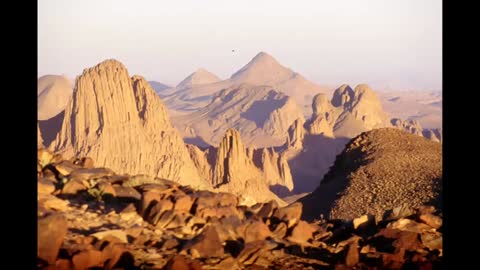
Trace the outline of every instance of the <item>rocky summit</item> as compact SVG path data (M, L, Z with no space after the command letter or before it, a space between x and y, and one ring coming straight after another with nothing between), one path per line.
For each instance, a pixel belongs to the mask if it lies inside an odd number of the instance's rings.
M313 193L301 199L305 206L304 211L304 217L308 219L318 218L322 214L329 218L340 219L351 219L366 214L382 217L386 210L402 207L413 208L426 204L441 206L442 168L442 147L440 143L393 128L382 128L363 133L350 141L341 154L337 156L334 164Z
M246 205L234 194L197 189L153 176L120 174L109 168L95 166L95 160L89 157L81 157L66 159L60 154L39 149L37 166L38 204L37 269L255 269L400 269L404 268L425 269L441 267L443 259L442 230L442 215L433 207L422 206L387 209L384 219L376 219L369 215L363 215L342 221L325 219L318 219L310 222L302 219L302 203L296 202L282 207L275 201ZM417 142L400 141L407 147L418 147ZM346 151L351 151L359 141L354 140ZM219 183L229 182L228 172L225 178L219 178ZM364 150L370 154L368 143ZM227 147L223 151L235 151ZM358 140L369 139L364 136Z

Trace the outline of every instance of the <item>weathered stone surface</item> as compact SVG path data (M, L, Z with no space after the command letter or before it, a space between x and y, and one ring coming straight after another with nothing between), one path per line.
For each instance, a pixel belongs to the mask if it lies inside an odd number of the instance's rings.
M161 100L143 77L139 76L130 77L127 70L123 64L115 60L106 60L94 67L86 69L78 76L72 97L66 107L64 119L59 133L51 146L55 151L60 151L68 156L88 156L94 159L97 165L114 169L118 173L127 173L132 175L143 173L205 188L210 185L201 179L190 157L182 139L171 123L166 109Z
M278 208L278 203L275 201L271 201L267 203L264 203L260 210L259 211L256 215L261 218L268 218L272 215L276 208Z
M114 185L113 187L115 192L116 197L121 198L132 200L141 200L142 198L142 196L138 191L131 187L127 187Z
M255 241L264 240L271 236L272 234L267 225L264 223L260 221L251 221L245 225L245 232L244 239L245 243L253 242Z
M421 234L421 240L423 244L427 247L432 250L438 249L442 249L443 247L443 239L441 234L437 233L423 233L425 234Z
M431 231L432 227L422 223L418 223L412 220L408 219L400 219L394 222L393 222L388 225L389 228L396 229L404 231L409 231L417 233L421 233L427 231Z
M222 257L224 253L223 245L216 230L213 226L207 226L201 234L196 237L183 248L189 250L194 258L198 256L201 257Z
M97 250L91 250L93 249L89 250L84 250L73 256L72 261L73 267L75 270L88 269L92 267L103 267L103 259L102 252Z
M62 194L68 194L72 195L75 194L80 191L84 190L88 189L87 188L82 181L75 179L71 179L73 180L70 180L66 183L65 184L62 189Z
M54 192L55 191L55 187L54 183L50 180L45 178L39 178L37 182L37 189L38 193L45 194L50 194Z
M190 212L191 209L194 202L194 201L191 196L186 195L182 195L175 198L174 210L180 212Z
M231 206L227 206L225 207L222 206L218 207L211 207L203 208L199 210L197 210L195 215L202 218L206 219L210 217L215 217L219 218L223 217L236 216L240 218L242 217L240 213L235 207Z
M281 208L277 208L272 216L286 222L287 223L287 227L290 228L297 223L300 219L302 212L302 203L298 202L289 205Z
M276 238L281 239L285 237L287 233L287 228L288 230L286 223L282 222L280 222L280 223L276 225L275 229L272 234Z
M439 229L442 225L442 220L441 218L431 214L421 214L419 218L421 222L422 222L436 229Z
M61 162L54 164L55 169L59 172L58 173L64 176L68 176L69 175L74 171L80 168L79 166L75 165L70 161L63 160Z
M52 214L52 215L42 218L38 220L37 229L37 257L51 264L54 264L58 255L59 250L62 243L67 232L67 224L66 220L64 216L60 214Z
M353 219L353 223L354 229L355 229L359 228L362 224L366 224L369 220L369 219L368 215L362 215L361 217Z
M115 237L120 240L120 242L124 243L128 243L127 235L125 231L121 230L109 230L107 231L103 231L92 234L90 235L92 236L100 240L101 240L108 236L112 236Z
M310 224L304 221L300 220L293 228L291 234L287 239L290 241L300 244L307 244L309 240L313 238L313 234L317 229L317 228Z
M349 244L345 260L345 264L350 267L355 266L359 261L358 238L356 241L353 241Z

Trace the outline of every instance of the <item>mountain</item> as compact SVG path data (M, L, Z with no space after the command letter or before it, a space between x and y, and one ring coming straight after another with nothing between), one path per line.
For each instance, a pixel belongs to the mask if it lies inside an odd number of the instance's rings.
M222 90L215 94L210 104L203 108L195 112L174 117L172 121L179 131L180 131L187 142L193 142L202 146L211 145L218 145L226 131L231 128L237 129L240 133L243 140L249 145L253 145L259 147L281 145L284 143L289 126L298 118L304 116L293 99L280 92L268 86L257 86L245 84L240 85Z
M220 191L229 192L241 197L245 204L251 204L258 202L274 200L280 204L284 206L284 202L269 190L269 184L276 184L279 177L279 172L274 169L262 167L263 171L256 167L253 161L253 154L249 154L241 139L240 133L234 129L228 129L223 137L221 142L218 148L210 147L203 151L195 146L189 146L190 154L201 175L206 179L211 179L214 189ZM267 166L272 164L264 160L259 160L260 163ZM277 173L273 177L266 174L263 172L267 172ZM291 189L291 177L289 177L290 183L286 183ZM278 183L283 184L281 180ZM288 166L285 161L284 165Z
M148 81L148 82L150 85L159 96L162 97L164 90L171 89L172 87L172 86L164 84L160 82L154 81Z
M186 83L191 81L191 76L197 73L192 74L176 87L164 101L170 110L195 111L209 104L215 93L227 88L233 88L242 84L257 86L268 86L293 98L304 111L304 115L310 115L311 111L309 105L314 94L327 90L309 81L299 74L283 66L271 56L264 52L260 52L248 63L226 80L213 80L209 83L205 83L196 85Z
M71 97L73 91L72 84L69 79L63 76L53 75L46 75L39 78L37 82L37 94L38 116L38 120L47 120L57 115L63 111L68 102Z
M221 79L212 73L202 68L200 68L195 71L195 72L191 74L177 85L176 88L181 89L194 86L208 84L215 83L221 81Z
M60 131L50 148L67 156L88 156L96 160L99 166L104 166L115 170L120 173L137 174L145 174L176 181L180 183L197 187L209 187L208 182L200 177L196 168L180 135L171 124L165 107L158 96L143 77L137 76L130 77L127 70L123 64L115 60L107 60L94 67L86 69L77 79L74 93L66 108L64 117Z
M386 210L398 207L416 208L424 204L431 204L439 206L441 199L442 171L442 144L397 129L389 128L382 128L363 133L351 140L340 155L336 159L334 164L314 192L300 200L304 206L303 217L309 220L319 218L321 214L333 219L351 219L366 214L375 215L381 217Z

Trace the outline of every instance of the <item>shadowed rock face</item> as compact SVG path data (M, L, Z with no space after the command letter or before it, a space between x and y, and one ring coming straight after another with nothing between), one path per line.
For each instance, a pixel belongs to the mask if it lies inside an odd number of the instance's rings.
M137 174L142 173L164 178L199 187L209 187L208 183L200 178L183 141L171 124L164 105L145 79L139 76L130 77L126 68L119 62L115 60L107 60L92 68L85 69L82 75L77 79L73 96L67 106L61 129L51 147L54 151L59 151L68 156L89 156L96 160L99 165L108 167L122 173Z
M334 164L315 191L300 200L304 206L304 218L309 219L319 218L321 214L334 219L348 219L360 216L364 214L381 215L387 210L404 205L413 208L423 204L439 204L441 193L442 165L442 155L441 144L393 128L383 128L363 133L350 141L343 152L338 156Z

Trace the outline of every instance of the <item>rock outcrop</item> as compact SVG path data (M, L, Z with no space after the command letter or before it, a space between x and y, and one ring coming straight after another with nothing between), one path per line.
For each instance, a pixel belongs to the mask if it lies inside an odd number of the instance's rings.
M334 104L338 104L343 109L336 120L333 129L334 133L336 137L346 137L351 138L363 132L377 128L387 127L389 118L382 109L381 103L376 93L366 84L358 84L352 93L350 86L343 86L335 91L334 96L332 100Z
M275 200L281 204L285 203L268 189L269 184L284 184L291 188L292 184L286 162L273 154L265 157L265 160L260 160L263 171L254 164L252 157L248 155L247 150L242 141L239 132L234 129L229 129L225 134L218 148L210 147L203 151L194 146L189 146L190 154L201 174L205 179L211 179L214 190L230 192L243 198L246 204L250 203L262 202L270 200ZM276 168L271 164L272 160L277 162ZM282 179L280 173L284 174ZM272 167L267 166L272 165Z
M343 152L338 156L334 164L314 192L300 200L304 206L304 218L309 219L319 218L321 214L333 219L349 219L367 214L379 217L388 209L404 206L414 208L424 204L433 204L440 207L442 178L442 149L441 144L397 129L389 128L382 128L363 133L350 141Z
M325 94L320 93L314 96L312 104L312 109L313 113L311 118L306 125L307 130L309 134L316 135L323 135L329 137L334 137L333 128L334 122L338 113L336 109L328 99Z
M98 165L111 168L121 173L136 174L147 174L180 182L186 185L207 188L209 184L200 177L196 168L189 156L188 151L181 137L171 124L164 105L145 79L139 76L130 77L124 65L115 60L107 60L92 68L86 69L77 79L73 96L67 106L61 129L55 140L50 146L53 150L61 152L66 156L88 156L96 160Z
M399 129L410 133L416 135L423 136L422 130L423 130L419 122L414 120L404 120L396 118L392 118L391 121L392 126Z

